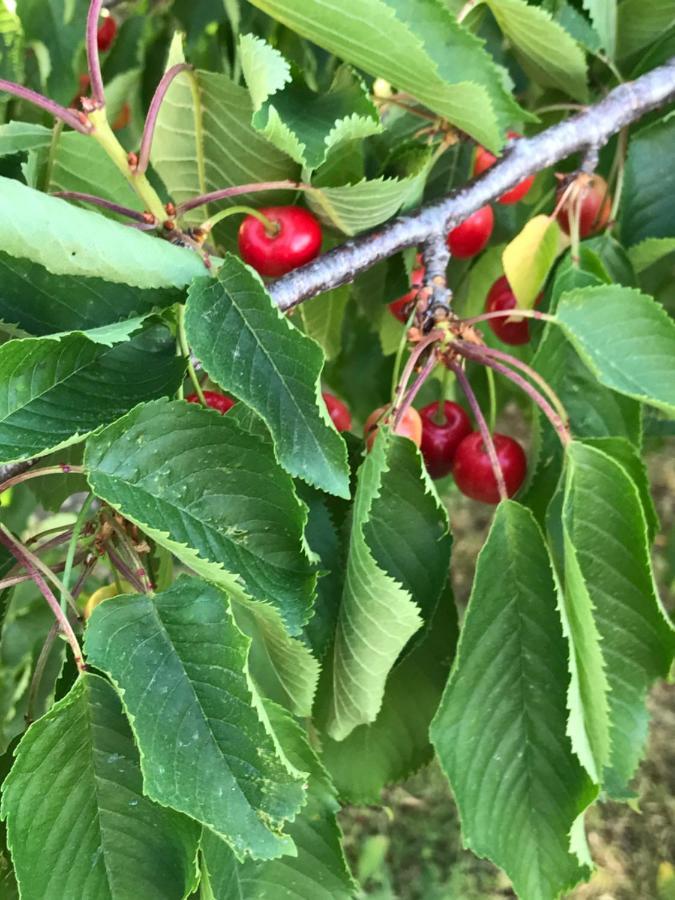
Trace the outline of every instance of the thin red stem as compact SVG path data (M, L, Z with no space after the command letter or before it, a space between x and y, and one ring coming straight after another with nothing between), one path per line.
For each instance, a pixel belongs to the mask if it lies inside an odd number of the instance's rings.
M106 542L105 549L111 563L129 583L135 587L140 593L148 593L148 589L132 571L131 569L112 548L109 543Z
M77 111L69 109L58 104L43 95L28 88L10 81L0 79L0 90L9 93L46 111L56 118L61 120L75 130L83 134L90 134L94 127L88 121L85 116L80 117Z
M417 394L435 367L437 362L433 349L412 385L404 397L396 413L393 425L395 431L406 412L412 404Z
M178 205L176 211L179 216L200 206L239 195L264 191L288 189L292 190L303 191L311 189L311 185L284 180L234 186L215 191L192 198Z
M33 564L30 552L0 523L0 541L26 570L40 591L50 607L59 625L59 629L70 645L74 655L76 665L79 671L85 671L86 667L83 660L82 652L75 634L65 612L62 609L58 601L39 571Z
M442 332L436 331L429 334L418 343L410 355L405 366L396 390L396 395L393 406L396 411L403 399L407 385L421 356L428 347L440 339Z
M543 321L552 322L557 322L555 316L535 310L515 308L507 310L497 310L461 320L463 325L472 325L493 319L504 318L530 318Z
M99 20L104 0L91 0L87 18L86 33L86 49L92 97L97 108L105 107L105 98L98 47L98 34Z
M110 211L134 220L139 223L148 224L150 228L156 228L156 223L147 223L148 214L137 211L118 204L96 195L74 191L58 191L50 195L66 200L70 200L93 204L106 209Z
M148 167L154 134L161 105L172 82L179 74L192 68L188 63L180 63L171 67L165 72L156 89L151 102L145 122L137 163L133 170L135 174L144 174Z
M482 440L490 462L499 492L500 500L508 500L508 495L502 470L490 431L475 394L461 366L455 362L451 362L450 367L454 372L461 387L466 396L481 434Z
M81 466L75 466L67 464L47 467L36 469L30 469L20 474L13 476L0 484L0 494L12 487L18 484L43 475L60 474L83 474L85 469Z

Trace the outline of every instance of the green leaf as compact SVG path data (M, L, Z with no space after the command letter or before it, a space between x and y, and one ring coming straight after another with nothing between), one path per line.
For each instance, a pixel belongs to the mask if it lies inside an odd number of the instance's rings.
M330 291L303 303L300 307L300 311L304 332L320 345L327 360L331 360L338 356L341 348L342 336L342 327L346 309L351 291L347 285Z
M600 641L599 647L605 664L611 732L611 753L605 779L609 793L621 793L632 776L643 751L647 727L646 692L654 679L667 676L675 648L675 638L658 598L653 579L647 534L647 525L638 490L625 467L597 448L575 443L569 448L569 462L563 510L565 541L565 589L567 593L583 591L584 597L575 597L574 602L585 604L594 621ZM571 580L568 575L568 556L577 570Z
M294 0L252 0L253 4L301 35L375 77L384 78L400 90L410 93L430 109L493 150L500 149L503 131L515 120L521 119L523 114L508 92L505 75L484 50L482 41L456 23L455 17L443 5L419 0L306 0L300 8Z
M274 306L258 276L235 257L227 256L216 279L202 279L194 283L189 291L185 322L190 345L212 379L239 398L258 413L272 433L279 463L290 473L327 492L349 497L349 482L345 445L320 401L320 383L323 355L317 345L298 331Z
M675 412L675 324L655 301L636 290L615 285L606 285L569 291L561 297L556 313L556 318L583 360L605 386L668 412Z
M288 832L296 844L297 856L266 862L248 860L239 864L231 850L212 832L204 830L201 845L203 864L211 900L265 900L270 897L270 885L274 885L274 896L288 900L351 900L355 890L341 847L341 834L335 818L339 807L331 781L312 748L306 734L292 718L271 704L265 704L272 725L285 754L296 768L308 772L307 787L307 804L296 819L288 825Z
M142 401L174 393L182 381L185 361L175 355L175 344L166 327L157 325L147 329L128 341L109 347L76 333L59 339L33 338L10 341L0 347L0 459L5 462L27 459L80 440L93 430L118 418Z
M618 44L617 57L621 59L639 51L661 38L673 25L675 18L675 0L652 0L647 4L637 0L623 0L619 7L618 12L617 38Z
M92 490L199 574L218 583L239 599L254 598L271 604L279 611L290 633L297 633L309 614L315 582L304 548L303 532L307 513L296 497L291 478L278 467L271 449L263 440L242 430L231 418L189 403L160 401L143 405L88 440L84 461Z
M587 872L570 850L570 831L574 822L596 795L596 791L575 757L566 732L567 653L556 605L556 591L546 546L531 513L511 500L499 505L487 540L479 556L474 584L453 670L431 732L442 767L450 780L462 819L465 844L480 856L487 856L507 872L519 896L526 898L552 898L573 885Z
M8 9L4 0L0 0L0 78L20 83L23 79L24 60L23 55L23 35L20 21L16 15ZM0 117L3 117L9 96L0 94Z
M595 30L600 38L602 46L610 59L614 59L616 52L617 30L617 0L583 0L583 6L588 11Z
M152 152L152 163L174 201L179 204L192 197L235 185L296 178L298 173L297 165L262 136L251 124L253 110L247 89L234 84L226 75L197 71L181 73L172 83L160 110ZM187 215L187 221L195 225L207 218L209 208L205 206ZM269 194L250 195L248 201L257 206L269 201ZM245 195L236 198L236 204L248 202Z
M533 308L537 298L554 264L559 252L560 236L560 229L556 221L545 215L539 215L529 220L521 231L505 248L502 255L504 272L518 302L518 306L525 309Z
M375 720L381 705L389 672L409 640L422 624L422 610L430 617L447 577L450 544L445 513L440 507L435 491L423 468L419 453L411 441L392 435L386 428L377 437L359 472L343 592L327 681L332 685L321 715L326 732L335 740L343 740L358 726Z
M237 854L269 859L293 851L293 842L282 830L284 819L293 818L304 802L300 773L276 753L274 741L260 720L246 675L249 640L236 628L223 591L199 579L182 577L169 589L155 596L131 595L113 598L98 606L90 618L86 636L86 649L90 663L108 674L123 699L140 752L145 794L157 802L187 814L222 836Z
M80 275L54 275L41 265L24 258L16 258L0 251L0 318L5 324L15 326L27 333L36 336L98 328L152 312L164 310L181 299L181 293L173 288L146 289L108 282L102 279Z
M633 246L628 251L630 260L636 271L640 273L647 269L652 265L671 253L675 252L675 237L668 238L648 238Z
M0 246L4 252L14 257L30 259L56 274L100 277L106 280L144 288L183 288L195 277L205 274L204 264L198 254L142 233L105 217L36 191L15 180L0 177Z
M447 679L457 640L458 622L452 591L447 586L425 636L413 650L393 668L387 680L381 708L374 723L358 726L344 741L336 742L325 735L321 735L322 759L329 770L344 801L356 804L381 804L381 791L387 785L405 779L432 759L434 751L429 739L429 726L437 710Z
M586 60L583 51L563 27L553 20L549 13L539 7L530 5L523 0L486 0L500 27L513 46L520 62L527 74L540 85L556 88L583 102L588 97Z
M382 130L379 115L358 75L347 67L339 68L328 91L322 94L315 93L303 81L293 77L290 66L278 50L259 38L249 34L241 36L239 48L243 73L252 99L254 111L252 123L270 142L308 170L316 169L326 160L327 154L348 140L361 140Z
M195 823L176 813L157 805L145 796L137 750L117 696L108 682L93 674L81 675L69 694L28 730L16 751L16 759L3 789L2 816L7 818L8 836L23 900L40 900L49 896L86 900L123 900L141 895L148 900L182 900L197 884L195 860L199 831Z
M639 244L649 238L675 238L675 212L669 198L675 190L675 176L672 165L672 149L675 138L675 113L640 130L630 141L626 163L623 191L621 197L621 235L623 243L628 246Z

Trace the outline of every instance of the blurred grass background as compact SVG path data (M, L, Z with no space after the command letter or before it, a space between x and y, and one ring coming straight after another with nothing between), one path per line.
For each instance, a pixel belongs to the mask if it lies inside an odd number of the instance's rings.
M378 900L493 900L516 897L507 878L489 862L478 859L462 847L458 813L445 777L434 763L402 784L385 790L381 807L349 807L340 814L347 852L364 896ZM565 900L675 900L675 685L659 684L652 690L649 703L652 719L648 751L633 784L639 799L630 806L610 802L596 804L586 817L588 840L597 869L591 881L568 894ZM673 512L675 508L675 460L672 441L650 455L649 464L654 494L662 525L654 550L655 571L662 597L671 614L675 606L675 535ZM447 498L455 536L453 574L456 596L461 611L467 602L477 553L491 518L490 510L453 492Z

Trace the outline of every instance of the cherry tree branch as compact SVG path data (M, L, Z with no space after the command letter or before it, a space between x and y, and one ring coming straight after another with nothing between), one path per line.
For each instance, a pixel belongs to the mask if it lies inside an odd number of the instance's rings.
M667 63L636 79L618 86L596 104L533 137L519 139L509 146L501 159L477 178L458 188L444 198L423 206L413 214L400 217L372 232L350 240L306 265L278 279L270 288L271 296L282 310L289 310L306 300L346 283L377 263L410 246L423 245L446 233L481 207L491 202L532 174L553 165L575 153L582 153L585 159L606 143L611 136L647 113L675 99L675 57Z

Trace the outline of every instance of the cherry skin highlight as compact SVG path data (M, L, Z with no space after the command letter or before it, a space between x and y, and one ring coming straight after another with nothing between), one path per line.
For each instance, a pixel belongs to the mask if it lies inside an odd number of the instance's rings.
M579 202L579 234L582 239L599 233L606 227L611 213L612 199L608 191L608 184L601 176L582 173L576 179L575 187L557 214L558 223L563 231L569 235L571 231L571 210ZM557 198L560 198L565 190L565 185L558 189Z
M422 421L416 409L409 407L406 411L394 432L397 435L408 438L420 448L422 437ZM384 406L373 411L366 421L364 428L367 449L370 450L377 435L379 425L387 421L387 417L382 418L383 414L390 407Z
M247 216L241 224L238 241L241 258L261 275L269 277L279 277L313 260L320 252L322 240L322 231L319 221L307 210L298 206L278 206L259 209L272 223L276 230L273 234L268 232L263 222L251 215Z
M535 180L535 176L531 175L510 190L505 193L496 201L504 205L509 205L517 203L526 196ZM476 176L487 170L496 162L497 158L491 153L483 147L479 145L476 150L473 171L473 175ZM522 136L516 132L508 131L508 137L512 139Z
M104 19L97 32L97 43L99 52L103 53L107 52L116 37L117 31L117 24L114 18L109 15Z
M235 401L231 398L219 392L206 390L202 392L207 406L218 411L222 414L226 413L235 405ZM200 404L201 402L197 394L193 393L185 397L188 402Z
M497 504L500 499L496 480L480 432L473 432L462 440L456 451L453 466L453 476L460 491L468 497L489 504ZM518 442L505 435L494 433L493 438L498 459L501 466L508 496L512 497L522 485L527 471L527 460L524 450Z
M430 404L421 409L422 431L421 449L429 475L435 479L441 478L450 473L457 448L461 441L471 432L472 428L468 414L462 407L451 401L444 401L445 422L440 424L435 420L440 404L436 402Z
M509 321L507 317L488 320L487 324L496 336L504 343L511 345L520 345L528 343L530 339L529 323L527 318L522 318L518 321ZM515 296L505 275L501 277L494 282L486 298L485 311L490 312L516 309L518 304ZM535 305L539 305L544 294L540 294L536 299Z
M487 205L478 210L450 232L447 240L451 255L457 258L470 258L481 252L486 246L490 239L494 224L494 214L491 206Z
M328 392L323 392L322 396L326 405L329 414L335 426L338 431L350 431L352 426L352 420L350 412L347 406L338 398Z
M417 263L411 274L411 290L403 296L389 304L389 310L402 324L406 323L410 314L410 306L417 296L417 290L423 283L425 275L425 268L421 261L421 257L418 256Z

